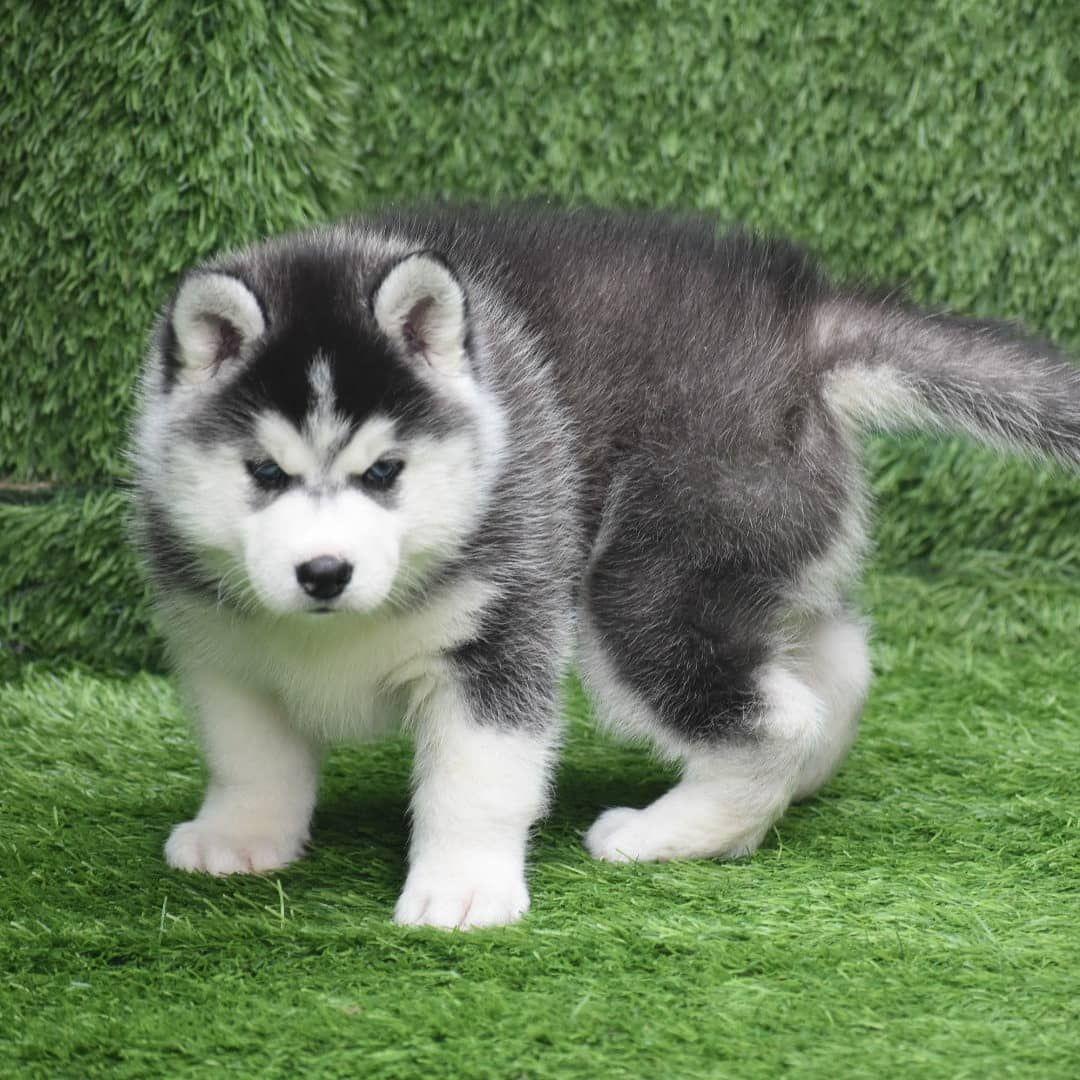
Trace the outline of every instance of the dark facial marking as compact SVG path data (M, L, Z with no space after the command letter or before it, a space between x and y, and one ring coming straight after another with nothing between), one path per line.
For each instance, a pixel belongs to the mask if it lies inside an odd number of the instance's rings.
M148 557L154 579L159 588L174 589L205 598L215 598L218 592L217 583L202 567L197 556L173 527L167 510L148 499L144 505L139 524L139 538Z
M396 483L397 479L404 467L404 462L396 459L384 458L377 461L359 477L361 485L372 491L383 492L387 491Z
M430 419L439 409L431 393L378 330L356 287L353 265L338 265L335 259L323 253L295 252L285 255L280 277L281 295L275 300L274 325L255 357L212 407L214 412L251 417L264 409L279 412L299 429L316 403L309 375L315 359L324 360L330 368L336 408L356 430L375 413L384 413L404 421Z
M296 478L285 472L277 463L270 459L265 459L257 461L251 460L245 462L246 467L256 485L264 492L278 492L290 487Z

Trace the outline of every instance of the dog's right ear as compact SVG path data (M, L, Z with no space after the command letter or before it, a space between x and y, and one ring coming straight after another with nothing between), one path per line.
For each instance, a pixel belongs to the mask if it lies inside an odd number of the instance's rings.
M173 338L167 361L182 379L196 383L211 379L223 364L239 357L244 347L262 335L267 326L260 304L249 288L237 278L221 272L197 272L191 274L181 283L169 316L169 324Z
M392 266L375 288L371 303L376 323L407 357L420 357L438 371L457 374L465 364L465 345L468 327L468 306L462 285L441 255L422 250L404 256Z

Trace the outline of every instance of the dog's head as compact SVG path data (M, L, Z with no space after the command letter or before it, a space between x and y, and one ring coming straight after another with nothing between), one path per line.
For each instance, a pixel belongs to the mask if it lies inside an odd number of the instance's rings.
M139 434L141 488L163 530L148 529L147 545L167 544L172 562L185 559L222 599L285 613L370 612L419 583L432 566L454 555L476 524L492 482L501 443L501 411L475 375L470 307L462 281L439 255L422 251L367 261L300 245L256 253L186 275L159 328L151 355L151 376Z

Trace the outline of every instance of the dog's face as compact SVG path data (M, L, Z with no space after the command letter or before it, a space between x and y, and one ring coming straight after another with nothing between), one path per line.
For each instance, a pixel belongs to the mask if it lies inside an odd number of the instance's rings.
M141 449L153 459L150 494L191 563L224 601L278 613L370 612L409 593L432 565L454 555L478 520L498 452L498 410L473 377L468 349L469 317L463 288L445 264L430 253L413 253L379 268L374 286L350 279L331 260L293 255L268 269L197 271L182 282L159 339L160 389L142 421Z

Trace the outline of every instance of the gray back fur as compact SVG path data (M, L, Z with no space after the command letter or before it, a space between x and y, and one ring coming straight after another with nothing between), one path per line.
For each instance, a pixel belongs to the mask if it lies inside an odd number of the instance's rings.
M507 414L510 453L483 521L465 548L439 569L430 586L476 567L500 583L502 600L489 611L482 633L455 656L490 716L551 693L553 667L543 641L566 642L566 614L575 603L588 617L620 673L678 735L699 740L739 728L755 708L754 679L793 607L842 603L843 580L830 595L798 596L806 571L841 545L859 552L862 487L855 442L857 424L941 426L1080 463L1080 376L1059 354L1005 328L925 313L831 284L813 260L793 245L737 232L720 235L711 220L652 215L436 209L357 218L327 231L302 234L215 264L239 275L264 294L295 291L293 278L318 265L350 275L359 320L369 291L387 265L407 251L431 250L443 257L463 284L470 304L470 351L475 377L491 388ZM150 554L163 580L183 589L191 568L174 548L150 540ZM146 521L162 514L149 483L143 493Z

